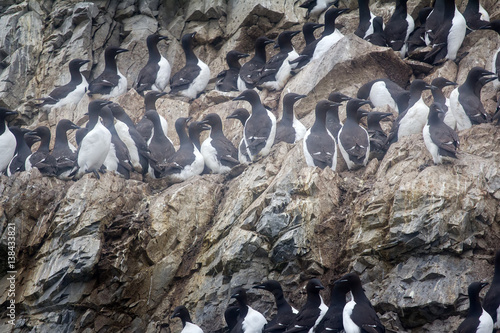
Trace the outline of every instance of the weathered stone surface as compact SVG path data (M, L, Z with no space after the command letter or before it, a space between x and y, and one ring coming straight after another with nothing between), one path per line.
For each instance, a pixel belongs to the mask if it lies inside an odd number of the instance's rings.
M420 135L405 138L393 145L382 161L371 160L367 167L350 173L339 155L337 172L306 167L301 142L295 145L279 144L261 161L233 170L233 175L202 175L172 186L162 180L125 180L109 173L97 180L91 174L74 183L42 176L36 169L10 177L0 176L0 304L7 305L5 270L7 222L14 222L17 229L16 326L10 332L180 332L182 323L168 319L175 305L186 304L194 320L206 331L220 332L225 325L222 317L233 287L248 287L267 279L276 279L283 283L285 295L297 309L306 302L302 288L310 277L319 277L326 287L347 271L360 273L365 289L389 331L414 333L454 331L467 312L466 286L472 281L492 279L492 256L500 235L500 169L499 128L486 124L460 132L461 149L458 160L434 167ZM158 45L161 53L171 62L173 74L186 63L179 41L184 33L198 31L194 52L211 67L212 77L227 66L224 57L232 49L253 54L254 39L263 35L275 39L282 30L301 29L305 12L297 2L215 1L200 2L144 0L81 2L73 0L29 1L16 4L9 0L0 5L0 76L16 81L2 81L2 103L24 112L20 120L32 126L48 125L54 134L56 122L64 117L84 126L89 99L86 95L79 104L43 113L33 108L32 100L69 81L67 62L76 57L92 60L86 69L92 79L104 68L103 50L112 44L132 50L117 57L119 67L131 85L147 59L145 36L155 31L170 38ZM334 89L354 97L360 85L375 78L388 77L407 88L410 80L420 75L428 82L439 75L461 83L472 66L489 66L489 56L499 47L495 32L477 31L467 36L459 53L470 52L458 65L451 61L422 71L407 65L393 50L373 46L351 34L358 25L357 0L343 3L354 10L339 17L336 24L346 37L320 62L310 64L289 81L283 92L259 92L262 100L280 119L282 95L290 91L309 95L294 107L305 125L314 123L314 106ZM157 101L157 111L168 120L168 136L178 145L173 122L182 115L201 120L205 114L216 111L222 118L225 135L237 146L243 133L240 121L224 119L238 107L251 108L247 102L232 102L239 93L211 92L212 82L207 92L192 102L168 95ZM133 89L115 99L136 122L144 115L144 101ZM254 290L249 292L250 304L270 318L274 314L272 295ZM492 113L498 99L491 83L482 90L483 104ZM392 2L372 1L370 9L387 20L394 7ZM409 0L409 12L415 14L431 1ZM481 2L497 19L500 11L494 0ZM303 36L292 40L297 50L303 49ZM327 303L330 296L327 289L321 293ZM4 328L7 316L2 312L0 323ZM460 9L465 7L466 0L456 2ZM268 58L277 50L267 47ZM345 119L345 107L340 108L341 119ZM387 131L391 123L383 122L382 127ZM430 94L425 93L425 102L430 103Z

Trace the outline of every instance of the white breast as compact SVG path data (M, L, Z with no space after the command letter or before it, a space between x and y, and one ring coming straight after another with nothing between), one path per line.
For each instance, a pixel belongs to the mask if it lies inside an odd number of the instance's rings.
M104 163L103 163L108 171L115 171L118 169L118 165L119 161L116 155L116 151L114 143L110 143L110 148L107 155L105 160Z
M294 141L295 143L301 140L304 136L307 130L307 129L294 115L292 126L294 128L295 132L295 139Z
M88 88L88 83L86 79L83 75L81 75L82 79L82 81L77 87L64 98L57 103L50 107L55 108L70 104L78 104L79 102L86 92Z
M124 123L122 121L116 120L115 128L119 137L124 143L128 149L132 165L137 172L142 172L142 167L140 163L139 153L136 145L134 141L130 135L128 126Z
M479 5L479 12L481 15L480 19L484 21L488 21L489 23L490 19L488 12L483 8L483 7L480 3Z
M483 309L482 312L481 316L479 318L479 324L476 333L491 333L493 330L493 321L490 315Z
M246 333L262 333L262 330L265 324L267 324L267 321L263 315L259 312L248 306L248 312L244 319L242 323L243 332Z
M186 324L181 333L203 333L203 330L198 326L192 323L188 322L186 322Z
M279 90L283 88L291 75L291 70L297 66L297 64L290 65L289 61L293 61L299 56L295 50L288 53L288 57L284 60L281 66L275 75L275 81L268 81L263 83L262 86L268 89L273 90Z
M440 155L438 153L438 147L432 140L430 134L430 128L428 124L427 123L424 127L422 132L425 145L427 149L430 153L432 157L435 164L439 164L442 163L442 159Z
M159 65L159 69L157 75L157 77L155 83L152 88L154 90L159 91L163 91L167 85L169 81L171 73L171 67L168 61L162 56L158 64Z
M450 95L450 108L456 121L456 126L458 131L472 127L472 124L469 118L465 112L461 104L460 104L458 99L459 95L458 88L455 88Z
M6 121L5 123L5 129L4 133L0 137L0 173L6 169L14 155L16 146L16 140L14 134L8 129Z
M111 143L111 133L98 121L94 128L83 138L80 148L77 160L79 168L78 176L79 176L88 171L98 170L104 162L107 156Z
M339 40L343 38L345 36L337 29L335 29L335 30L332 34L325 36L317 43L312 59L313 60L319 59L336 44Z
M379 81L372 85L370 92L369 98L375 107L382 107L386 105L390 106L394 110L399 112L397 105L391 95L386 86L385 82Z
M406 114L401 120L399 124L398 138L414 134L421 133L427 121L429 110L428 106L424 103L421 97L406 113Z
M344 329L346 333L361 333L361 331L359 327L352 321L351 317L354 307L356 304L352 298L352 295L351 297L352 300L345 305L343 311L343 323Z
M266 139L266 144L259 154L259 155L264 156L268 155L274 142L276 133L276 118L273 113L267 110L267 113L272 122L272 126L271 131L267 140Z
M217 153L216 149L211 145L212 140L213 139L209 136L201 145L201 154L203 155L204 161L208 168L214 173L222 173L229 172L231 168L226 166L223 166L220 162L217 157Z
M205 63L200 60L199 59L197 64L201 69L200 73L193 81L186 90L180 91L180 95L181 94L189 98L194 99L200 93L205 90L210 78L210 69Z
M491 71L497 74L497 77L499 73L497 73L496 68L496 62L497 58L500 53L500 47L494 54L493 56L491 68ZM498 77L497 79L493 81L494 88L499 91L500 87L500 83L498 79Z
M462 14L458 11L455 6L455 13L454 17L452 21L452 26L448 35L447 43L447 48L448 52L446 58L451 60L455 60L458 51L465 37L466 31L466 23L465 19Z
M447 106L448 110L445 114L443 121L445 124L454 130L456 130L456 120L452 112L451 111L450 104L450 100L451 99L447 98L446 99L445 105Z

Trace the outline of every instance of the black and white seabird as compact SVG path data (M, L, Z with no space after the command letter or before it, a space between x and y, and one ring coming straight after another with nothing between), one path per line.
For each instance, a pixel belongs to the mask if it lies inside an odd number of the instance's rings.
M215 113L210 113L203 118L202 122L210 126L211 129L209 137L201 144L201 153L203 156L205 163L213 173L225 173L230 172L231 168L239 164L238 157L238 150L224 135L222 127L222 122L220 116Z
M468 74L465 82L461 85L453 90L450 96L450 108L457 123L457 130L461 131L461 130L469 128L474 124L486 123L491 121L491 116L486 111L480 99L475 92L478 81L483 77L495 74L480 67L473 67Z
M387 147L386 146L387 136L381 127L380 122L383 119L393 115L391 113L372 111L367 114L367 123L368 127L367 131L369 135L370 141L370 158L376 158L379 160L381 160L385 154Z
M357 99L352 99L347 102L346 111L346 115L347 117L341 129L338 134L338 143L339 149L347 165L349 170L352 170L366 165L368 161L370 153L370 141L368 133L364 128L359 125L360 118L358 115L358 109L363 105L370 104L370 101L363 100Z
M374 32L373 24L373 20L376 16L370 11L369 6L369 0L358 0L359 14L359 24L357 28L354 33L357 36L363 39L370 35Z
M324 11L331 6L335 5L337 8L339 0L330 1L326 0L307 0L298 7L300 7L306 9L307 9L306 18L313 17L319 17L323 11Z
M456 154L459 146L459 138L456 132L443 122L441 114L445 114L444 106L440 103L434 102L429 109L428 121L423 130L423 135L425 146L430 153L435 164L443 164L443 157L457 158Z
M467 30L469 31L476 30L489 23L490 20L489 15L485 9L480 4L479 0L469 0L467 5L463 13L465 19L467 24Z
M99 118L101 114L101 109L112 102L101 100L95 100L90 102L88 108L89 120L87 126L88 131L81 141L78 151L77 162L78 170L76 173L75 178L77 179L81 178L84 174L92 172L99 179L100 177L98 173L108 154L111 144L111 134L107 128L102 124Z
M231 297L236 299L238 303L239 307L239 318L236 326L232 329L230 333L261 333L264 327L267 323L267 321L263 315L259 312L255 310L247 304L247 295L245 289L241 288L237 288L233 293Z
M148 171L151 177L155 178L159 178L162 174L158 171L157 167L166 163L169 159L175 152L175 149L171 141L165 134L163 130L161 122L160 117L157 111L153 110L149 110L145 112L145 117L150 120L153 124L153 135L148 143L148 147L150 152L151 158Z
M466 31L466 20L456 7L455 0L444 0L444 13L442 19L439 23L439 28L434 33L431 45L432 45L432 50L425 56L424 60L434 64L436 64L444 60L455 60L459 49L465 37Z
M89 60L76 59L69 61L69 69L71 78L70 82L51 91L47 97L37 99L43 101L35 106L41 107L55 108L70 104L77 104L87 91L88 85L87 80L80 71L80 68L85 64L89 62Z
M137 130L146 141L149 144L154 132L153 124L147 117L143 116L143 117L136 125ZM164 92L149 91L145 96L144 100L145 108L145 112L152 110L157 112L156 103L158 99L167 94ZM160 120L161 126L165 135L168 139L168 124L166 119L162 115L158 113Z
M69 130L81 128L75 124L67 119L61 119L58 123L56 127L55 141L53 149L51 154L56 161L57 173L57 177L61 179L68 180L70 179L69 175L72 169L74 168L77 158L76 148L68 142L67 133Z
M335 172L337 160L337 156L336 141L331 133L326 129L326 115L329 110L334 107L338 107L341 103L337 103L327 100L320 100L317 104L315 110L315 121L312 127L305 134L303 142L303 150L307 166L316 166L322 169L329 167Z
M208 66L196 56L193 50L193 44L196 32L186 34L181 38L182 47L184 51L186 60L186 65L181 70L174 74L170 81L171 94L179 94L194 100L200 93L204 91L210 78L210 70Z
M493 54L492 58L491 67L491 71L495 73L497 75L497 79L494 82L494 86L496 90L500 90L500 48L498 48ZM480 28L483 29L487 29L496 31L500 36L500 19L498 20L494 20Z
M185 306L177 306L174 310L172 315L171 318L180 318L182 322L183 328L184 329L180 332L183 333L203 333L203 330L198 326L192 322L189 312Z
M25 166L25 170L28 171L34 167L38 168L40 172L44 175L52 176L56 176L57 172L57 164L56 160L50 153L50 149L51 133L49 128L45 126L39 126L34 130L26 134L29 135L34 135L40 137L40 144L36 152L32 154L26 159Z
M6 172L7 176L11 176L15 173L25 171L26 159L32 154L31 147L27 143L25 139L25 134L31 131L27 129L22 128L15 126L11 126L10 130L14 135L16 140L15 151L14 155L10 161L7 168Z
M306 286L307 298L305 305L300 309L286 332L291 333L313 333L316 327L327 312L328 308L324 303L319 293L324 287L319 279L315 278L309 280Z
M248 89L253 89L259 80L261 71L264 67L266 63L266 45L273 43L275 41L264 36L258 37L255 43L255 53L253 58L241 66L237 82L238 90L242 92Z
M293 109L294 103L303 98L308 97L305 95L301 95L293 93L287 93L283 98L283 114L281 120L277 124L276 131L276 135L275 139L274 144L281 142L291 143L295 143L303 138L307 130L306 128L296 117Z
M399 113L401 113L406 110L410 96L410 93L388 78L383 78L381 79L373 80L363 85L357 92L357 98L366 100L369 99L375 107L383 107L387 105L392 109Z
M325 315L316 328L315 332L320 333L328 332L333 333L339 333L344 332L343 321L343 309L346 303L346 293L350 291L347 282L339 282L335 283L331 286L331 292L330 303L327 311Z
M228 65L229 69L224 70L217 75L216 90L224 92L234 91L238 91L238 82L239 72L241 68L239 61L239 59L245 58L249 56L249 54L242 53L234 50L231 51L226 54L226 61Z
M299 56L295 50L291 41L293 37L297 35L301 31L283 31L278 37L275 47L279 47L280 51L269 60L261 71L257 86L271 90L279 90L283 88L291 75L291 71L296 67L296 64L289 64L294 60L299 57Z
M469 303L469 310L466 318L459 326L456 332L459 333L489 333L493 332L493 321L489 313L482 308L480 298L479 296L480 292L488 283L474 282L469 285L468 289Z
M445 112L443 122L451 128L454 129L456 128L456 121L454 117L452 112L449 110L450 106L450 100L443 95L442 89L448 86L454 86L458 85L458 84L443 77L436 77L430 84L436 88L431 90L434 102L441 103Z
M10 116L16 115L19 113L0 106L0 174L2 174L7 168L15 153L16 149L16 138L14 134L10 130L7 123L7 118Z
M108 129L111 134L111 145L107 156L103 164L108 171L112 171L122 176L126 179L130 179L130 174L133 170L132 164L130 161L130 155L127 146L120 138L116 130L114 123L114 118L111 110L108 105L101 109L101 116L104 126Z
M147 37L146 43L148 48L149 56L147 64L141 70L134 85L134 87L138 93L142 96L145 91L152 90L161 92L165 89L169 81L171 73L171 67L167 59L162 56L159 51L157 45L159 41L168 39L168 37L157 34L152 34Z
M186 180L194 176L199 175L203 172L205 165L204 159L201 153L195 146L188 135L187 128L188 127L187 123L192 118L187 118L181 117L176 120L175 124L175 128L180 140L180 145L179 150L170 157L164 167L164 171L161 173L161 177L167 177L172 181L178 182Z
M116 61L116 56L121 53L130 51L129 50L117 47L108 47L105 51L105 68L101 75L100 75L89 84L88 91L89 96L103 99L120 96L127 91L127 79L118 69Z
M425 22L425 33L424 38L426 45L431 45L435 37L436 32L440 27L443 22L445 10L445 0L435 0L433 7L429 14L427 16Z
M483 303L483 308L489 313L493 320L495 330L496 329L500 329L500 250L497 250L495 257L494 270L494 274L492 282L489 289L484 298Z
M401 58L405 57L407 50L407 42L410 35L415 30L415 24L412 16L407 13L407 0L396 0L396 5L395 10L385 27L384 32L387 45L400 53Z
M144 174L147 172L150 158L149 149L146 141L143 137L137 130L133 122L122 107L116 103L113 103L108 106L112 112L116 122L114 126L119 137L126 146L129 153L131 163L135 171Z
M286 329L293 320L298 311L289 304L284 297L283 292L281 285L278 281L274 280L269 280L261 284L255 286L252 288L265 290L272 293L275 299L277 310L275 317L265 326L264 332L268 333L273 332L282 332L286 330Z
M420 9L418 13L418 20L419 24L410 35L407 41L407 54L411 56L411 55L416 49L427 46L425 39L426 29L426 22L427 18L433 9L432 7L425 7Z
M244 127L247 120L250 116L250 114L247 109L242 108L239 108L232 112L234 113L225 118L228 119L239 119L244 129ZM238 148L238 158L239 162L243 164L246 163L250 163L251 161L250 157L249 157L245 142L244 137L242 137Z
M326 116L326 126L327 130L331 133L334 138L338 138L338 133L344 124L339 120L338 108L338 104L328 109ZM333 102L340 103L347 101L351 99L351 97L345 95L339 92L332 92L327 99Z
M262 105L260 98L257 92L249 89L245 91L233 100L244 100L250 103L252 107L252 113L245 123L243 136L250 160L253 162L264 156L268 155L275 139L276 131L276 117Z
M332 7L325 14L325 28L317 42L316 46L313 50L312 60L321 59L324 55L327 52L341 39L345 36L337 29L335 25L335 21L337 17L349 10L345 8L336 8Z
M381 333L385 333L385 328L380 321L371 303L364 293L361 282L357 274L353 273L350 273L345 275L334 283L347 283L349 287L351 295L351 299L345 306L343 310L343 325L346 333L353 333L366 332Z
M365 39L371 43L377 46L387 47L388 46L384 32L383 23L383 18L379 16L378 16L373 19L373 33L367 36Z
M319 28L324 26L324 24L319 24L311 22L306 22L303 26L302 31L306 45L300 54L299 57L292 61L291 64L297 64L294 70L294 72L306 65L309 62L313 55L318 42L321 37L316 40L314 33L315 30Z
M408 103L408 107L404 112L399 114L398 118L393 123L388 139L388 143L393 143L399 140L401 137L419 133L422 133L423 128L427 122L428 118L429 107L423 102L422 93L425 90L432 89L434 86L427 84L424 80L416 79L412 81L410 88L410 99Z

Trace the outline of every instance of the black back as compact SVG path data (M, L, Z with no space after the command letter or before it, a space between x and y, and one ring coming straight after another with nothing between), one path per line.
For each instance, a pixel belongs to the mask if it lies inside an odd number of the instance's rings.
M159 41L168 39L168 37L156 34L152 34L147 37L147 44L149 55L148 61L146 65L142 68L138 75L137 79L135 83L135 88L138 93L142 96L146 90L151 90L153 84L155 84L158 72L160 68L159 66L159 62L161 59L161 55L158 49L157 45Z
M198 61L197 57L193 51L193 44L196 32L192 33L183 35L181 40L183 49L185 54L186 64L183 68L173 75L170 81L171 90L170 93L173 94L180 91L187 89L192 82L197 78L202 69L197 65Z
M123 49L116 47L108 47L105 51L105 67L103 73L100 75L89 84L88 91L88 95L91 96L95 94L107 95L117 86L120 78L118 74L117 64L115 59L117 55L124 52L128 52L128 49Z
M266 45L273 43L274 41L264 36L256 39L255 45L255 53L253 58L246 63L242 65L239 74L242 80L244 81L247 88L250 89L254 88L260 77L260 73L266 63L266 51L265 49Z

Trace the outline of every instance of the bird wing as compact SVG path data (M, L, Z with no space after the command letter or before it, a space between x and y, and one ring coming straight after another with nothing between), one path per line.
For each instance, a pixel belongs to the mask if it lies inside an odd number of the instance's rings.
M170 84L172 91L178 91L186 89L194 80L199 74L201 70L201 68L197 66L187 66L183 68L172 77L170 81Z
M475 124L490 122L491 116L486 112L482 103L475 95L474 98L464 98L463 94L459 94L459 101L468 117L469 117L472 123ZM461 92L460 89L459 87L459 92Z
M441 126L431 126L429 129L430 136L432 141L438 146L440 154L442 155L455 157L456 152L459 145L459 139L457 133L443 123Z
M316 165L322 167L331 166L332 164L333 157L335 153L335 144L333 139L329 140L323 140L326 138L322 136L321 137L316 134L311 133L306 141L307 149L309 153L313 159ZM311 142L315 142L314 146Z
M260 76L259 82L265 82L270 80L272 79L268 77L277 73L281 66L283 62L287 59L288 55L287 53L278 53L269 60L261 71Z
M401 24L403 20L392 20L392 18L388 21L384 30L384 34L386 38L387 44L395 50L399 50L403 47L405 40L408 28L408 24L405 19L404 22L407 24Z
M265 65L265 63L253 59L243 65L242 66L239 73L241 79L246 83L252 86L256 84L259 79L261 70L262 70Z
M382 324L371 304L360 303L356 303L356 304L351 315L351 319L358 327L362 328L365 332L370 333L385 333L385 328Z
M369 145L369 139L367 136L365 131L359 126L348 129L344 125L344 129L339 133L339 142L343 147L348 154L362 160L366 156L367 148Z
M155 81L157 71L158 73L159 67L157 63L149 63L144 67L143 67L139 73L138 77L134 86L136 90L140 93L146 90L150 90Z
M111 91L113 87L117 86L120 78L117 74L111 71L107 71L105 70L102 74L91 82L88 89L90 94L98 93L103 94L107 94Z

